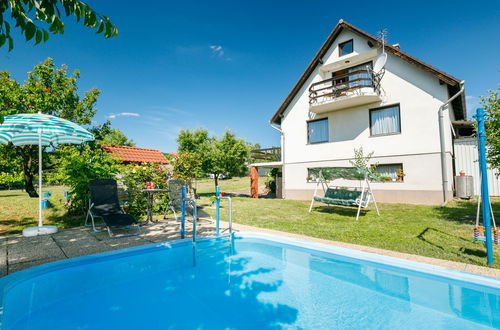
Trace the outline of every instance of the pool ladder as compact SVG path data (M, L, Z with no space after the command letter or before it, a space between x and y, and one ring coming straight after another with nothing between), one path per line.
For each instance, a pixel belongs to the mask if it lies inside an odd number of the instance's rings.
M223 199L228 200L228 234L220 234L219 225L220 220L218 216L216 219L216 231L215 235L207 235L206 238L210 238L217 237L227 236L231 239L233 238L232 221L232 201L231 197L227 196L219 196L219 199ZM185 201L192 204L193 210L193 229L192 240L194 244L198 240L197 235L197 213L196 200L192 198L186 198Z

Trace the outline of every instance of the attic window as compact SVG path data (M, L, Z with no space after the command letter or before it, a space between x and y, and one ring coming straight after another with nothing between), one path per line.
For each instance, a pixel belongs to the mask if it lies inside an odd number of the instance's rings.
M339 44L339 57L342 56L349 54L353 52L353 41L352 39L350 40Z

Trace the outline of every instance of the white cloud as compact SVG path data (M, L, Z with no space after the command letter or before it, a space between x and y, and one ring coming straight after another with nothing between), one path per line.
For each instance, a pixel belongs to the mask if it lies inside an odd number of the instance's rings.
M211 45L210 48L211 49L213 54L221 57L224 56L224 51L222 47L223 46L217 45Z
M218 45L212 45L210 46L209 46L212 52L212 55L223 59L226 61L230 61L233 59L225 55L225 51L222 46Z
M113 113L108 115L107 118L110 119L115 119L115 118L123 116L124 117L140 117L140 115L139 113L125 112L120 112L122 113L115 114Z

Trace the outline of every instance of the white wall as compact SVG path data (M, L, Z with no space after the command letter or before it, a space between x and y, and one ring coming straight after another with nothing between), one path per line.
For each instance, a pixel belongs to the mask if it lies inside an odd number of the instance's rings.
M312 189L306 181L307 167L327 166L348 166L348 159L352 159L354 155L353 149L363 147L366 153L374 151L374 160L383 163L401 163L404 156L404 168L407 175L403 184L398 185L398 189L441 190L441 180L439 154L440 150L438 119L438 109L448 98L447 86L440 83L436 77L394 56L389 53L385 74L382 80L382 102L317 115L309 112L309 100L308 89L311 83L324 79L317 67L287 108L281 126L285 135L285 189ZM388 136L370 137L369 120L369 108L400 103L401 134ZM353 38L355 53L342 57L342 59L370 50L365 40L349 31L343 31L323 59L325 65L339 60L337 44ZM307 119L329 118L329 143L307 145ZM446 139L447 153L452 153L451 134L447 134ZM450 155L449 160L449 182L452 183L452 168ZM395 185L383 184L380 189L393 190ZM419 154L434 155L420 159ZM449 120L445 130L449 132ZM340 160L333 165L332 160Z

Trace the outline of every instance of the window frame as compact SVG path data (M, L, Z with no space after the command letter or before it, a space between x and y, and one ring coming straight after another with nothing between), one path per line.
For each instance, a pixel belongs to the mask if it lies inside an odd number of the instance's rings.
M378 164L377 167L382 166L396 166L396 167L401 169L404 173L404 163L402 162L400 163L386 163ZM397 182L402 183L405 181L403 176L401 181L382 181L382 183L386 183L388 182L395 183ZM375 170L376 172L376 169Z
M401 108L400 103L397 103L393 104L380 107L374 108L369 109L369 121L370 137L377 137L384 136L397 135L402 134L401 115ZM398 108L398 116L399 128L399 132L395 132L378 134L373 134L372 129L372 112L375 111L383 110L383 109L395 107L396 105Z
M328 117L324 117L324 118L315 119L306 121L306 125L307 143L308 145L312 145L317 144L326 143L330 142L330 134L329 123L329 119ZM313 122L323 121L326 120L327 124L328 136L326 141L314 142L310 142L309 125L309 124Z
M350 54L354 52L354 44L353 39L349 39L351 40L347 40L338 44L338 51L339 57L341 57ZM349 43L353 44L352 45L352 51L348 53L344 54L342 54L342 46Z

